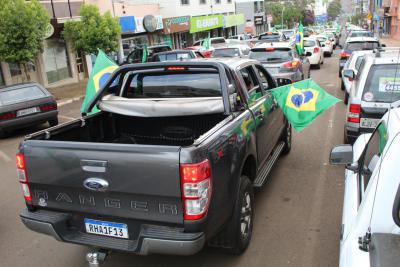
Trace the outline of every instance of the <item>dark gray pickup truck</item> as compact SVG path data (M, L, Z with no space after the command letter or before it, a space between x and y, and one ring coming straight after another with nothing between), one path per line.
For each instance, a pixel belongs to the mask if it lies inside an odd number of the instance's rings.
M172 62L126 65L119 68L99 91L82 118L29 135L20 145L17 160L18 177L22 187L27 207L20 215L23 223L31 230L52 236L60 241L113 250L145 254L157 253L187 255L193 254L201 250L205 244L222 248L237 254L245 250L251 239L254 214L254 188L263 186L270 171L280 155L288 153L291 147L291 127L269 91L278 85L258 61L242 59L203 60L182 62ZM96 105L101 111L93 115L86 115Z

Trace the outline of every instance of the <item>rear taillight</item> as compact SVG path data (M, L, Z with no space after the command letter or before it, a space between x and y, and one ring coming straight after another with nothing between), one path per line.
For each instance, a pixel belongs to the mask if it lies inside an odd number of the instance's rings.
M51 111L52 110L56 110L57 108L57 104L55 103L50 103L48 104L47 104L40 106L40 110L43 112Z
M181 164L180 167L181 182L182 198L184 214L184 220L198 220L204 217L207 213L210 202L212 190L211 168L208 160L199 163L193 164Z
M295 60L296 61L290 61L283 64L282 67L288 69L293 69L297 68L300 64L300 62Z
M313 52L314 53L318 53L319 52L319 48L318 47L314 47Z
M350 104L349 109L348 118L347 116L347 121L351 123L360 123L360 117L361 109L361 105L357 104Z
M20 153L16 154L16 162L18 179L20 183L21 187L24 197L25 201L30 204L32 203L32 199L31 192L29 187L27 174L26 170L25 159L24 154Z
M16 113L14 112L10 112L6 113L1 113L0 116L0 121L12 119L16 118Z
M340 52L339 56L341 59L345 59L350 57L350 54L344 51Z

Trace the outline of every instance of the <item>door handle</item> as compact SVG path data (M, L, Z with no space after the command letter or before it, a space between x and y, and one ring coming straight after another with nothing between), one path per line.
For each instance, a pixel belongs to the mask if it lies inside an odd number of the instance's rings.
M91 172L106 172L107 162L108 161L96 160L90 160L82 159L81 162L81 166L84 171Z

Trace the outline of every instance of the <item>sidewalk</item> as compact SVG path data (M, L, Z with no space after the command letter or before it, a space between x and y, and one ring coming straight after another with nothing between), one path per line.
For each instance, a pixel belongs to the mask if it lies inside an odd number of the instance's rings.
M52 88L47 88L50 93L54 95L57 101L63 100L74 99L82 97L86 94L85 93L87 83L87 79L84 80L77 83L58 87Z
M391 37L384 37L380 39L382 44L384 44L388 47L400 47L400 41L399 39L395 39Z

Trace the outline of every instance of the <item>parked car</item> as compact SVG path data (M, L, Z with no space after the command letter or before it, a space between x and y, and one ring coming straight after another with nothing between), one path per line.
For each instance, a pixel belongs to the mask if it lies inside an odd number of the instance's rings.
M396 92L399 83L398 75L400 67L400 63L396 57L398 53L398 51L377 52L363 56L360 65L358 72L356 76L354 71L350 69L343 72L343 76L353 79L350 91L346 115L346 120L344 132L344 139L346 143L353 143L358 136L363 133L369 133L373 131L384 114L391 106L393 102L400 100L400 94Z
M260 61L263 65L273 77L278 78L285 78L290 79L293 83L305 79L310 78L310 63L308 58L304 55L299 55L293 44L285 42L278 42L276 43L265 43L256 47L252 49L249 55L249 59L254 59Z
M240 47L235 47L229 46L231 47L225 47L215 48L212 53L211 56L211 57L215 58L238 57L243 57L244 55Z
M322 47L319 41L316 37L312 37L304 38L304 49L306 53L312 53L308 57L310 64L318 69L320 68L320 67L324 62L324 53L322 49Z
M294 39L295 37L295 30L293 29L284 29L286 30L282 30L282 34L286 37L287 40Z
M177 62L157 62L122 66L114 72L106 84L86 108L82 118L54 128L27 136L21 144L17 159L18 174L27 207L21 214L22 221L30 230L53 236L59 241L101 248L143 254L160 253L164 254L191 255L201 250L205 244L222 248L236 254L242 253L250 244L255 213L253 188L262 187L280 155L290 153L292 129L274 100L270 91L278 85L259 62L250 59L230 59L181 61ZM85 116L96 105L101 111L93 115ZM281 78L281 85L291 82Z
M328 37L323 35L316 35L315 37L318 39L321 45L324 56L326 56L331 57L333 53L333 49L334 50L332 41L330 41Z
M0 137L4 137L9 132L16 129L23 128L48 122L50 126L54 126L58 124L58 114L57 103L53 95L51 95L42 85L35 83L24 83L0 88Z
M253 46L251 42L247 41L243 41L232 39L227 39L227 46L230 47L236 47L240 49L242 53L242 54L247 55L249 54L251 47L252 46Z
M224 47L228 44L226 39L223 37L213 37L211 38L210 39L210 47L209 49L205 49L202 45L204 41L204 39L194 42L193 46L187 48L187 49L194 50L199 52L205 57L211 57L212 52L215 48L220 47Z
M371 50L363 50L361 51L354 51L349 58L344 66L342 72L341 85L341 89L345 91L345 95L344 102L347 106L351 87L353 80L352 78L345 77L343 76L343 72L348 69L353 70L354 74L356 78L360 69L364 54L365 55L374 52Z
M356 37L352 38L349 38L344 45L343 50L340 52L339 57L339 76L340 78L342 74L341 72L346 62L350 56L353 51L368 50L373 50L378 48L382 46L378 40L378 39L370 37Z
M352 267L361 266L366 267L380 266L391 267L398 266L400 261L400 178L398 169L400 154L400 108L395 108L387 112L372 133L361 134L353 145L340 145L333 148L330 157L331 164L346 166L344 177L344 196L341 229L339 267Z
M237 35L231 36L226 40L241 40L239 41L249 40L253 38L250 34L239 34Z
M347 34L347 38L362 37L374 37L372 32L364 30L353 30L355 31L350 31L348 35Z
M142 63L143 55L143 47L136 47L135 49L130 52L126 58L125 62L122 64L125 64ZM151 46L147 47L147 58L150 59L153 55L154 54L162 52L171 51L172 51L171 47L168 45L153 45L155 46Z
M285 41L286 39L286 37L282 34L277 33L279 32L267 32L260 34L258 38L259 41L257 42L276 42Z
M170 51L162 52L154 54L153 55L148 61L151 62L160 62L169 61L186 60L191 59L199 57L198 56L195 51L189 50L174 50Z

